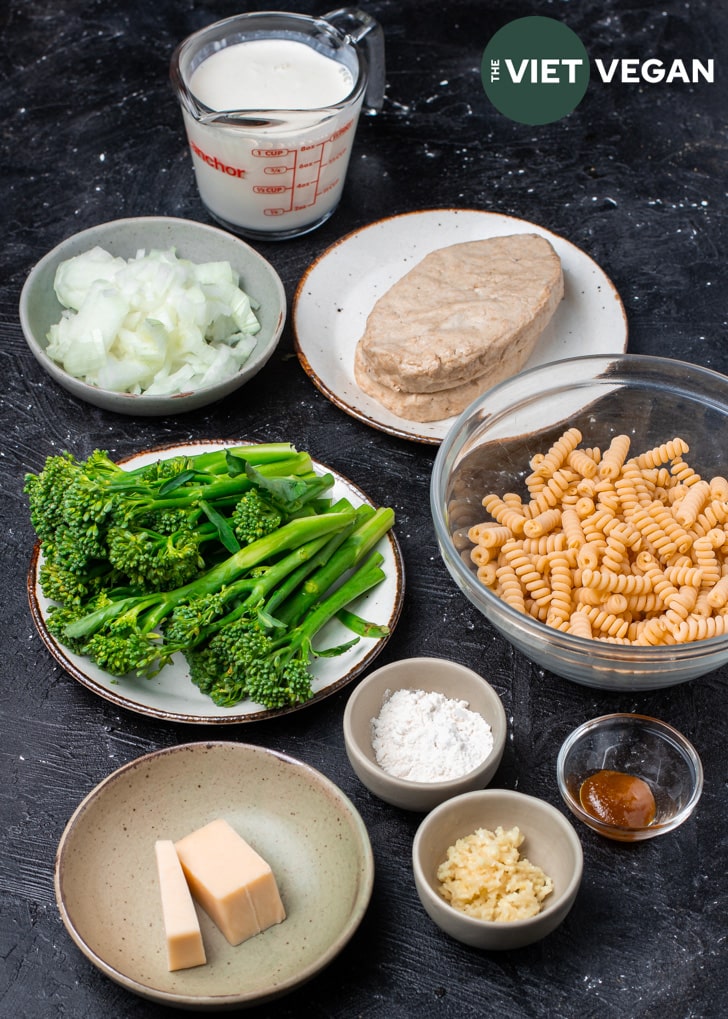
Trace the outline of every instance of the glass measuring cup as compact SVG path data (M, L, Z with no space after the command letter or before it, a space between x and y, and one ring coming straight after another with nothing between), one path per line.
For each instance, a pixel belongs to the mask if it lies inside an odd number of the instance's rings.
M374 112L382 107L385 84L384 41L380 23L360 10L342 7L319 18L284 12L264 12L238 15L219 21L189 36L174 50L169 75L179 99L201 199L213 217L232 232L256 239L277 240L298 236L320 226L334 211L340 199L360 111ZM215 105L209 105L195 94L195 72L212 57L222 69L221 60L243 59L254 50L236 45L264 42L273 61L269 67L260 65L262 87L299 56L307 58L292 102L288 102L291 92L265 109L228 100L225 83L236 80L229 65L217 78ZM344 95L324 103L318 96L311 107L306 107L306 94L319 70L329 70L328 61L343 83ZM309 59L314 62L313 72L306 66ZM291 43L309 47L304 52Z

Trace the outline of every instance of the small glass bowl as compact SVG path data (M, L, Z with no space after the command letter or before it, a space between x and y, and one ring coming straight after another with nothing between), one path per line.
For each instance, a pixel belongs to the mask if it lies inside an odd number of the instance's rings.
M614 840L628 842L644 840L672 831L689 818L701 797L703 782L703 767L694 746L674 727L657 719L639 714L615 713L593 719L576 728L563 743L557 758L557 780L561 795L574 816L597 833ZM585 780L602 769L623 772L640 778L649 785L655 800L655 819L645 827L625 827L600 820L583 808L580 799L580 789Z
M568 427L581 429L584 445L606 448L614 435L628 433L635 453L649 450L680 435L690 446L685 460L706 479L723 473L725 437L728 426L728 379L725 375L672 359L615 353L566 359L526 370L498 385L472 403L454 423L440 447L432 470L431 507L438 544L445 564L457 586L488 621L527 658L555 674L585 686L622 691L642 691L669 687L698 677L728 664L728 634L674 645L632 646L590 639L550 627L512 607L478 579L470 556L469 527L488 518L481 499L488 493L524 492L530 457L546 450Z

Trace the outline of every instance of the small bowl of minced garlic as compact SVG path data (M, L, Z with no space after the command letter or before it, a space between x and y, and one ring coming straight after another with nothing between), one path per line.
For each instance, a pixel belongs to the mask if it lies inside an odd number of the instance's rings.
M346 704L343 721L345 747L350 764L360 781L375 795L394 806L413 811L426 812L454 796L485 788L493 779L503 755L507 732L505 711L498 693L479 673L452 661L427 656L394 661L372 672L357 685Z
M575 902L582 881L583 857L581 842L569 820L551 804L536 797L507 789L487 789L459 795L438 806L423 819L413 839L412 860L415 887L426 913L446 934L472 947L487 950L508 950L524 947L549 935L563 922Z

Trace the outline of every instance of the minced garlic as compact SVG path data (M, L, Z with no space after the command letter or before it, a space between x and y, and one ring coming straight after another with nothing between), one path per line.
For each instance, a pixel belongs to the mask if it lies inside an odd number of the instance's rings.
M509 921L528 918L537 914L542 909L543 901L553 890L553 881L544 871L519 854L519 847L525 838L517 827L507 831L498 826L495 832L482 828L459 840L447 849L446 860L438 867L437 876L441 884L440 895L454 907L476 918L493 921Z

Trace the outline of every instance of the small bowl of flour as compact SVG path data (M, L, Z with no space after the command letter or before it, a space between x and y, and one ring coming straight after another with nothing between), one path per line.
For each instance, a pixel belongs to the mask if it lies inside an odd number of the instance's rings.
M484 678L469 668L448 660L422 657L396 661L376 670L359 683L350 696L344 712L344 737L348 758L359 779L374 794L395 806L415 811L428 811L451 796L488 786L498 768L505 745L507 725L504 708L496 691Z

